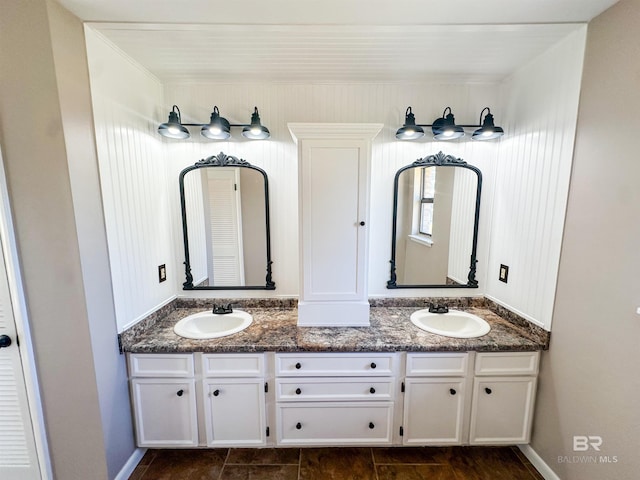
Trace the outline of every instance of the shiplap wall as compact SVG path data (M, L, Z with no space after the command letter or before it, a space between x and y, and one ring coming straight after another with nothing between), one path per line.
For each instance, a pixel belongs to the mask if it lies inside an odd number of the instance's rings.
M569 177L584 44L585 29L579 30L514 74L504 85L424 84L162 84L89 28L87 34L99 158L119 330L123 329L178 294L203 297L240 296L297 296L299 277L298 260L297 151L286 126L290 122L381 122L386 126L373 142L370 238L369 296L487 295L541 325L550 326ZM243 158L269 173L272 229L272 255L276 291L183 292L184 271L178 185L178 172L199 159L222 152ZM483 192L479 231L477 290L386 290L391 244L392 196L393 176L398 168L440 150L468 161L483 171ZM402 123L406 107L411 105L419 123L430 123L450 105L458 123L476 123L482 108L490 105L498 123L508 132L500 142L434 142L429 135L419 142L398 142L393 134ZM214 104L231 123L247 123L254 105L259 107L263 123L271 129L272 138L265 142L246 141L235 128L231 140L218 143L201 138L196 129L187 141L162 140L155 131L174 103L180 105L184 123L206 123ZM500 262L511 266L509 285L496 282ZM169 281L158 285L157 265L167 263Z
M494 206L489 255L489 271L486 290L487 295L545 328L550 330L572 160L586 33L586 25L511 76L502 87L502 104L504 108L504 128L507 133L501 142L497 165ZM510 266L508 284L497 281L500 263Z
M93 30L86 28L86 36L99 165L118 331L122 331L176 295L173 282L158 283L158 266L162 264L171 265L175 254L174 230L172 222L163 143L156 133L159 118L166 113L162 109L162 86L157 79L136 64Z
M240 134L240 129L232 129L232 139L220 143L201 138L197 129L192 129L192 136L189 140L167 142L170 182L175 179L174 195L176 236L182 232L179 220L177 179L180 170L200 159L221 152L240 157L264 169L268 174L270 190L273 273L277 288L275 292L231 292L233 296L297 296L299 275L298 260L297 151L287 127L289 122L319 122L385 123L384 129L373 142L372 157L369 287L369 296L481 295L482 290L438 290L386 289L391 248L393 179L397 169L422 157L441 151L460 157L479 167L490 181L493 175L497 144L466 141L436 142L427 135L424 140L416 142L400 142L395 139L395 131L403 123L406 107L411 105L419 123L430 123L442 114L445 107L451 106L459 123L476 123L481 109L490 105L499 121L501 109L497 106L498 90L495 85L371 84L292 85L284 84L261 85L215 84L166 84L164 94L167 112L174 103L180 106L184 123L206 123L215 104L231 123L248 123L254 106L259 106L262 122L271 130L272 138L265 142L246 141ZM487 252L488 220L490 216L491 188L485 189L481 225L479 277L483 286ZM230 292L211 292L199 291L181 294L212 297L229 296ZM183 245L176 245L175 269L182 268Z

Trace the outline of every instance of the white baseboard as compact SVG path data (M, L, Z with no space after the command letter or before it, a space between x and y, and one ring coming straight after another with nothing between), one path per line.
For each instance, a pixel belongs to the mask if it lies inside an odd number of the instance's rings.
M119 471L114 480L128 480L131 475L139 463L142 459L147 450L146 448L137 448L130 457L120 471Z
M546 480L561 480L560 478L537 453L528 443L524 445L518 445L519 448L524 455L528 458L531 463Z

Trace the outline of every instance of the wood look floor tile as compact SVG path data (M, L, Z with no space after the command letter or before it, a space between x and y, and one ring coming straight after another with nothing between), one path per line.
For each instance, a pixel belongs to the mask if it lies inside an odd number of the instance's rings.
M298 480L298 465L230 465L226 464L219 479L221 480Z
M452 467L448 465L430 465L426 464L418 465L388 464L376 466L377 475L379 480L455 480L456 476Z
M157 454L140 479L142 480L217 480L222 470L228 451L227 449L186 449L184 450L159 450Z
M375 464L448 464L450 456L452 455L452 449L447 447L401 447L393 448L380 447L372 449Z
M299 480L376 480L371 448L344 448L305 448L301 449L300 472Z
M231 448L225 464L280 465L293 464L298 465L300 458L300 448L266 448L262 449L240 448Z
M509 447L460 447L455 455L451 457L450 462L457 476L461 480L532 480L535 478L532 474Z

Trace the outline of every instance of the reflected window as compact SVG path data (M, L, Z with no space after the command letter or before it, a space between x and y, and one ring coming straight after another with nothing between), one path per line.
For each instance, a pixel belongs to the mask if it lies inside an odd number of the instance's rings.
M433 232L433 218L436 175L436 168L426 168L421 168L420 197L420 203L419 207L420 211L419 220L419 233L425 235L432 236Z

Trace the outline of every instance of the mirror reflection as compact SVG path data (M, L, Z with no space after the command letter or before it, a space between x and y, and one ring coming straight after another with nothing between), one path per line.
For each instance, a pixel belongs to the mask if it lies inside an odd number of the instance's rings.
M271 278L271 269L269 233L268 182L264 171L240 159L222 154L207 158L184 170L180 173L180 185L184 233L186 279L183 289L274 289L275 285Z
M394 206L392 244L391 278L387 283L388 288L459 287L474 288L478 286L475 276L477 232L482 178L478 169L457 158L440 154L426 157L400 169L396 174L394 185Z

